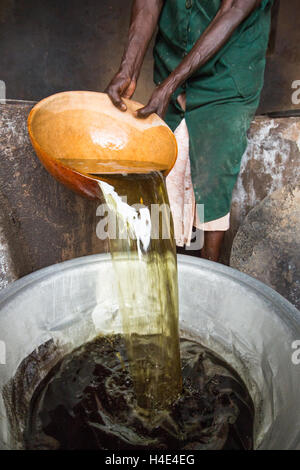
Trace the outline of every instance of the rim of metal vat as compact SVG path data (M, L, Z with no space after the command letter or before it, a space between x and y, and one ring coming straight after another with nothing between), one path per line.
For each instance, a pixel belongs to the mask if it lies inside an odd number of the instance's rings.
M300 327L300 311L287 300L277 292L265 284L246 274L227 266L206 260L186 255L178 255L177 258L180 265L192 266L196 268L201 268L211 272L219 274L226 278L230 278L241 285L249 287L259 295L277 306L281 319L287 323L291 323ZM100 261L103 262L111 262L111 257L109 253L104 253L76 258L43 268L25 276L15 281L0 292L0 308L14 295L18 292L29 286L52 274L69 270L83 265L96 264Z
M179 281L183 281L182 273L189 271L197 277L197 272L201 277L217 278L221 281L221 285L225 281L230 282L235 285L238 291L240 286L241 292L247 290L249 294L256 297L258 301L269 306L270 311L274 310L275 317L289 330L298 334L300 333L300 312L288 301L272 289L261 282L232 268L219 264L185 255L178 255L179 273ZM4 314L9 312L6 308L10 303L14 301L14 297L21 296L29 290L34 289L40 284L48 281L57 276L66 275L67 278L74 271L80 271L87 268L93 270L102 264L105 273L105 264L109 269L112 261L110 254L99 254L77 258L50 266L37 271L22 278L14 282L0 292L0 319L2 318L1 311L2 307ZM292 449L299 446L300 440L299 428L293 437L293 441L288 448ZM273 433L272 428L266 427L267 430L271 429L270 440L272 446ZM257 441L257 450L262 445L261 436L259 441ZM269 417L267 416L266 426L269 426ZM183 324L183 332L186 328ZM260 406L260 398L257 405ZM188 335L190 330L186 330ZM300 400L296 400L298 404ZM286 421L285 425L290 421ZM268 447L268 440L266 444Z

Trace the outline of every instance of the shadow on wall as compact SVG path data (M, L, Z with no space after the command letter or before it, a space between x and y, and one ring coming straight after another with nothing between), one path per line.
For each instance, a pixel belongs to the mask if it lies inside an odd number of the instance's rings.
M258 114L283 110L299 109L300 103L292 102L292 97L294 90L292 86L295 81L300 80L300 46L299 11L299 0L276 0L274 7L273 22L271 36L271 41L269 53L267 57L267 63L265 75L265 85L263 90Z
M5 81L7 89L7 99L37 100L59 91L76 90L85 90L103 91L118 68L126 41L132 0L53 0L49 1L27 0L0 0L0 80ZM278 15L274 14L273 31L271 38L271 48L266 71L266 80L259 113L300 107L291 103L291 85L294 80L300 79L300 30L298 26L298 18L299 0L280 1ZM146 102L153 88L153 70L152 47L149 47L135 97L137 101Z
M71 90L84 90L103 91L119 66L126 40L131 8L131 0L53 0L49 1L27 0L0 0L0 79L6 83L7 99L38 100L56 92ZM150 48L140 80L135 99L143 101L150 95L153 87L152 78L152 53Z
M222 257L223 263L228 264L233 240L249 212L268 196L287 185L299 183L300 167L300 118L296 117L272 119L262 116L256 118L253 122L250 130L248 147L243 157L239 176L233 192L230 229L226 234Z

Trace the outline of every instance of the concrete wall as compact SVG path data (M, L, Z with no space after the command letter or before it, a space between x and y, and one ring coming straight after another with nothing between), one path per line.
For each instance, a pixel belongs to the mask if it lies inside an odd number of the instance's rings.
M251 127L249 134L249 142L247 150L243 156L240 173L233 194L231 213L231 225L230 229L226 234L226 241L223 253L223 262L228 263L233 240L239 228L243 223L248 213L266 197L289 184L293 184L300 181L300 118L295 117L271 119L268 117L261 116L256 118Z
M38 100L58 91L81 89L103 91L119 65L126 39L130 14L131 0L53 0L49 1L33 0L0 0L0 79L6 82L8 99ZM263 93L259 113L300 107L291 103L291 82L300 78L300 30L298 26L299 8L299 0L281 0L273 53L268 58L265 87ZM135 99L145 102L150 95L153 88L152 75L152 53L150 48L145 61Z
M106 243L98 239L96 235L96 225L99 220L96 216L97 202L87 200L75 194L56 181L41 165L30 143L27 130L27 118L33 104L20 102L13 104L0 104L0 289L4 288L11 282L38 269L66 260L86 255L103 252L107 249Z
M53 0L49 1L33 0L0 0L0 79L6 82L7 98L29 100L38 100L56 92L70 90L88 90L103 91L119 66L125 43L129 23L131 0ZM135 99L144 100L152 91L152 54L149 50Z
M233 244L230 261L231 266L267 284L278 292L300 309L300 184L296 182L284 186L271 193L252 209L240 227Z
M300 79L300 31L299 24L300 4L299 0L280 0L278 16L275 20L276 22L276 34L274 38L274 49L271 54L267 56L267 64L265 76L265 84L261 99L261 105L258 111L258 114L274 111L291 110L299 109L300 105L292 102L292 95L295 90L291 87L293 82Z

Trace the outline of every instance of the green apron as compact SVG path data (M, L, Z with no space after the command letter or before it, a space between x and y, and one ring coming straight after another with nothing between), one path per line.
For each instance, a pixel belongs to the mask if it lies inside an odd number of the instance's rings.
M258 106L264 78L265 58L269 35L272 0L262 0L261 4L235 31L223 48L206 64L198 69L173 95L165 119L173 131L185 117L190 137L190 154L192 179L197 204L204 204L204 221L208 222L224 216L230 211L232 193L240 168L241 159L247 145L247 132ZM222 0L165 0L159 23L159 29L154 49L154 82L160 84L179 64L208 26L220 8ZM177 100L178 95L186 92L186 111L184 112Z

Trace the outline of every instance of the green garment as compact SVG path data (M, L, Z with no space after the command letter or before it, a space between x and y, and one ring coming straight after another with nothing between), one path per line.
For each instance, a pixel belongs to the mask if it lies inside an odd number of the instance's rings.
M204 221L208 222L224 216L230 211L232 193L240 168L241 159L247 145L247 132L258 105L264 78L265 58L269 35L272 0L262 0L261 3L235 31L223 48L206 64L198 69L173 95L165 118L168 125L174 131L184 117L190 134L190 154L192 179L197 204L204 204ZM211 22L222 4L222 0L165 0L159 23L159 28L154 50L155 67L154 78L156 84L161 83L179 64ZM177 100L178 95L186 92L186 111L184 112Z

